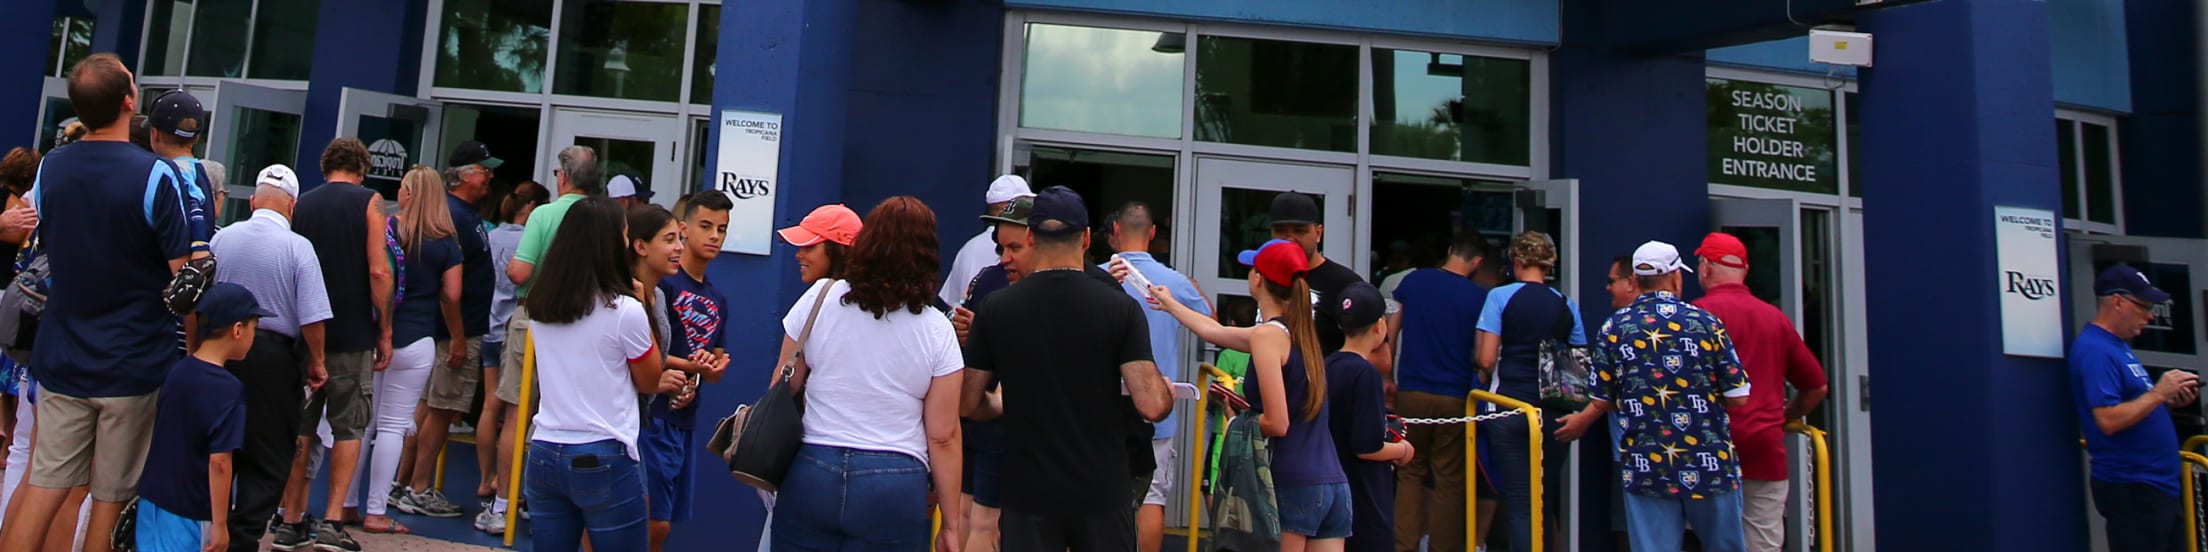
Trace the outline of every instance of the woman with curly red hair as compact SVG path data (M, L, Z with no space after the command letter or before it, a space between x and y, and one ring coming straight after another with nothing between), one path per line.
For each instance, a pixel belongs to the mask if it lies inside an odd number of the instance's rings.
M950 321L932 309L940 265L935 215L915 197L890 197L872 210L852 245L844 280L818 279L784 318L783 358L796 350L812 321L796 376L806 400L803 445L783 483L772 517L772 549L832 550L853 548L899 550L926 548L930 528L926 497L932 486L944 508L942 536L955 536L963 513L957 511L961 466L958 411L963 359ZM809 315L822 294L817 318Z

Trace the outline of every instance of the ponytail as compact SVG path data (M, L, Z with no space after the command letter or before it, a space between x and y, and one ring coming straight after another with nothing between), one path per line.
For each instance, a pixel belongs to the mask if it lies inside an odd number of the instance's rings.
M1292 343L1302 358L1307 378L1307 396L1303 406L1303 419L1307 422L1316 420L1326 398L1326 378L1322 354L1319 348L1311 300L1311 291L1305 278L1299 274L1293 280L1292 286L1284 288L1266 280L1264 286L1268 292L1285 300L1287 306L1284 318ZM1283 370L1294 368L1284 365Z

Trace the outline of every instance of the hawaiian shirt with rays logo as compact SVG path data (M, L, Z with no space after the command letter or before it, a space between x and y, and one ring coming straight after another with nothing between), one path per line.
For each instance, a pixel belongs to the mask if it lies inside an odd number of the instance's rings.
M1730 435L1728 413L1720 397L1747 397L1751 385L1723 325L1715 316L1662 290L1645 294L1606 320L1591 351L1596 371L1590 394L1594 400L1610 402L1619 414L1621 471L1625 489L1642 495L1668 498L1699 499L1731 492L1738 487L1738 461Z

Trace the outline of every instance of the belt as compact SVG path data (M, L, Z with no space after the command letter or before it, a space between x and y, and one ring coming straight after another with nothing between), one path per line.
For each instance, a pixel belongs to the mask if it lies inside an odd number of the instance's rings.
M298 338L269 330L263 329L256 329L255 334L255 338L257 343L263 340L267 340L286 348L291 348L298 342Z

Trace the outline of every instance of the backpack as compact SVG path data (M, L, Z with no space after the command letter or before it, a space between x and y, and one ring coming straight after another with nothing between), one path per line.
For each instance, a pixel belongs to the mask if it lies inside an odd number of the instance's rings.
M1576 314L1571 310L1569 300L1564 300L1562 305L1557 327L1552 335L1538 343L1536 364L1541 404L1545 406L1566 406L1568 410L1574 411L1590 402L1589 390L1592 374L1591 358L1586 347L1570 345L1570 340Z
M49 283L50 267L35 231L30 242L18 252L16 261L19 272L13 282L8 282L4 293L0 293L0 349L13 361L27 364L30 360L30 351L36 339L39 318L46 303Z
M1214 523L1214 536L1209 550L1247 552L1280 550L1281 528L1266 438L1261 431L1258 412L1246 411L1228 423L1219 452L1219 474L1215 482L1219 486L1209 514Z

